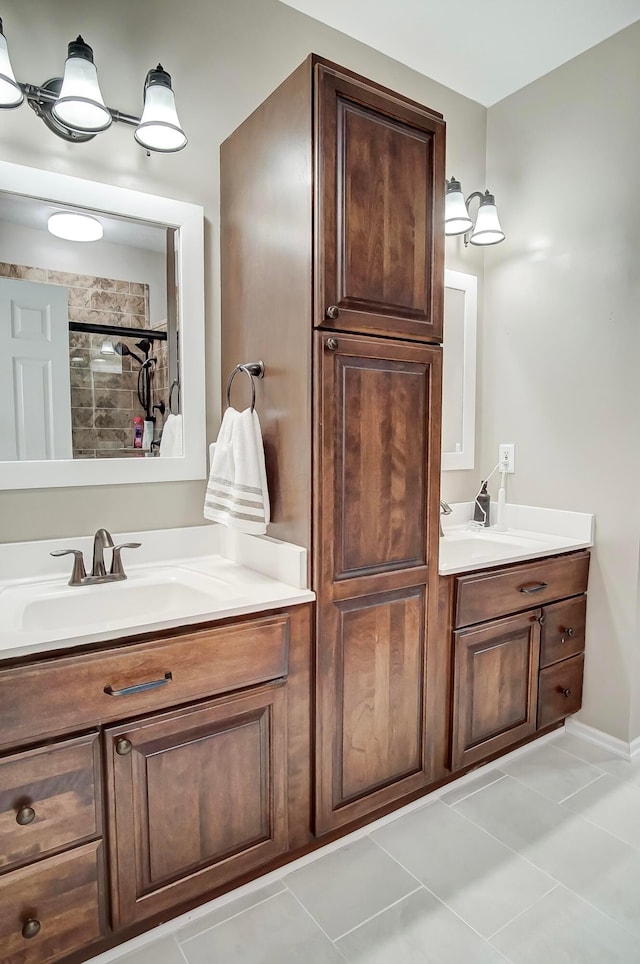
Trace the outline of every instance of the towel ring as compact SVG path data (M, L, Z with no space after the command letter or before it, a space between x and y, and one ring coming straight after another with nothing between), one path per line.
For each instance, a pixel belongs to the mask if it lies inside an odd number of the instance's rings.
M169 412L174 415L179 414L180 408L180 387L178 379L174 379L171 385L169 392ZM178 402L177 411L174 411L173 406L173 397L175 388L177 391L177 396Z
M254 377L264 378L264 363L260 361L255 363L247 363L236 365L229 377L227 384L226 394L227 406L231 407L231 390L233 379L238 372L243 372L250 378L252 395L250 409L252 413L255 409L255 398L256 398Z

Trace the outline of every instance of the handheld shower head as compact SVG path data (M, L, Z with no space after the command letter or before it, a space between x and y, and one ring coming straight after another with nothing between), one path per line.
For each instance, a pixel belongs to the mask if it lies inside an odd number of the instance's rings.
M120 357L130 356L136 360L141 366L144 364L145 360L133 351L123 342L115 342L114 349ZM139 348L139 345L135 346Z

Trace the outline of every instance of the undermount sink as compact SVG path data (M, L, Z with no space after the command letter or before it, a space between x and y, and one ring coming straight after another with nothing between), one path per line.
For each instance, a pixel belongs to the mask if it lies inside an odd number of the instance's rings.
M88 632L97 627L102 631L128 626L140 626L147 622L179 616L209 613L225 604L236 602L242 598L234 587L223 580L178 566L162 566L143 570L131 571L125 581L73 587L60 580L37 581L8 587L0 592L0 622L16 631L45 633L50 636L72 631Z
M446 530L444 535L440 540L440 573L445 573L464 569L484 566L533 557L561 549L569 540L540 533L526 533L510 530L499 530L491 528L473 528L465 527Z

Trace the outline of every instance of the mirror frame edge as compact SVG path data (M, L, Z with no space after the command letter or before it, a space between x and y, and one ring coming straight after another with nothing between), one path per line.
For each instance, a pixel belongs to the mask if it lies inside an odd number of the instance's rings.
M445 269L444 286L465 292L463 325L464 335L463 366L462 437L462 452L441 452L441 471L464 470L473 469L475 462L475 430L476 384L477 306L477 276L449 269Z

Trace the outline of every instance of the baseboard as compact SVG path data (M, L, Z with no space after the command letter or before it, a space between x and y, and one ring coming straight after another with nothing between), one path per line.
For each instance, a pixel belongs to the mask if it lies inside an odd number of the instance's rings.
M566 732L598 746L624 759L630 760L640 755L640 738L636 738L630 743L569 717L565 724Z

